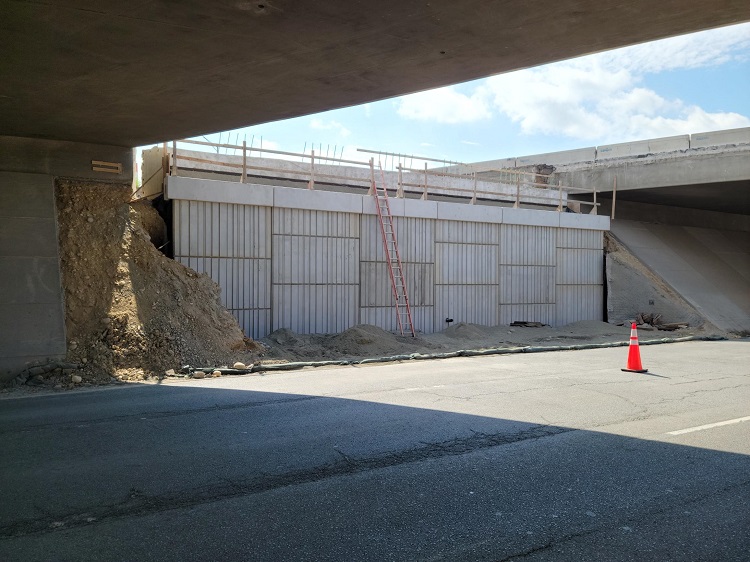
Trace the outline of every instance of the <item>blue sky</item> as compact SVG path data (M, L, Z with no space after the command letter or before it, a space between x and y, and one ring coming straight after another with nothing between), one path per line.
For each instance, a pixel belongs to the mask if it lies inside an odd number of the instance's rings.
M746 23L624 48L406 96L222 133L222 142L247 139L248 144L270 148L294 152L310 151L312 144L317 150L363 161L370 156L355 152L357 148L374 149L455 161L470 162L650 138L750 126L750 23ZM219 133L205 136L214 142L220 139Z

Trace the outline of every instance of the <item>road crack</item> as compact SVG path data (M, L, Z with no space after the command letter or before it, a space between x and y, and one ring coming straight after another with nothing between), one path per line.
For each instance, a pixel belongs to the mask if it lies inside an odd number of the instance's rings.
M136 517L252 495L287 487L311 483L337 477L350 475L422 461L462 455L480 450L577 431L571 428L546 425L537 425L516 433L484 433L473 431L472 435L444 441L424 443L417 447L361 458L352 457L335 448L334 449L343 459L328 464L277 474L260 474L244 479L223 480L213 484L163 495L148 495L141 493L130 493L120 502L108 505L89 508L82 512L17 521L0 527L0 540L73 528L129 517Z

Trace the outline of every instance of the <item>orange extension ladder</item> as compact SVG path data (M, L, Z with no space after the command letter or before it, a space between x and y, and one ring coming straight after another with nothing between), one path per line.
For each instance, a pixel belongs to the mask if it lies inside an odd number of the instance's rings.
M397 243L396 235L388 198L388 194L382 167L380 168L381 184L379 188L375 180L374 160L370 159L371 173L371 191L375 199L376 206L384 248L385 256L391 281L395 306L398 329L403 337L406 321L412 336L416 336L413 323L402 265Z

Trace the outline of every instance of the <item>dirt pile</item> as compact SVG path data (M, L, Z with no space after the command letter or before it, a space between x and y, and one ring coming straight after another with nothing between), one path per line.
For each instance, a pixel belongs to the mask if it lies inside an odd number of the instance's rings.
M78 373L86 381L96 383L147 378L184 364L217 365L240 359L248 361L255 349L253 343L245 338L236 320L220 303L218 286L208 276L197 273L168 258L156 249L151 239L163 240L164 223L148 202L130 203L131 189L127 186L58 180L56 192L58 213L61 268L65 297L68 362L83 365Z
M417 338L397 336L371 325L359 325L337 335L297 334L287 329L277 330L261 341L267 348L263 362L312 361L374 358L417 353L424 354L472 350L534 346L554 347L587 344L622 343L629 341L630 325L615 325L599 321L580 321L559 327L544 326L538 327L515 327L503 325L491 327L464 323L459 323L440 332L431 334L419 334ZM663 332L649 326L642 326L638 329L648 330L654 333L643 338L671 338L695 335L710 335L699 329L687 329Z
M424 353L440 348L423 337L398 336L372 325L357 325L338 334L297 334L287 329L276 330L261 341L268 348L264 356L270 359L317 360L358 359L401 354Z

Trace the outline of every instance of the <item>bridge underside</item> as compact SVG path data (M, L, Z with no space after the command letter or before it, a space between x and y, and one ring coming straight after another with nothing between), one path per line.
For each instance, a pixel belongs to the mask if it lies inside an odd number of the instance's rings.
M742 181L716 182L698 185L684 185L667 187L636 189L618 192L616 205L623 202L642 203L653 205L661 205L689 209L696 209L724 213L744 215L750 215L750 180ZM601 193L602 198L612 200L612 191Z
M76 0L42 3L19 0L3 2L3 16L0 20L0 48L5 55L0 66L0 133L5 135L130 146L267 122L376 100L650 40L750 20L750 4L745 0L725 0L708 9L705 0L665 0L656 7L650 0L541 0L535 3L439 0L405 4L400 0L334 0L306 4L289 0L231 0L174 2L147 0L126 3L104 0L93 3Z

